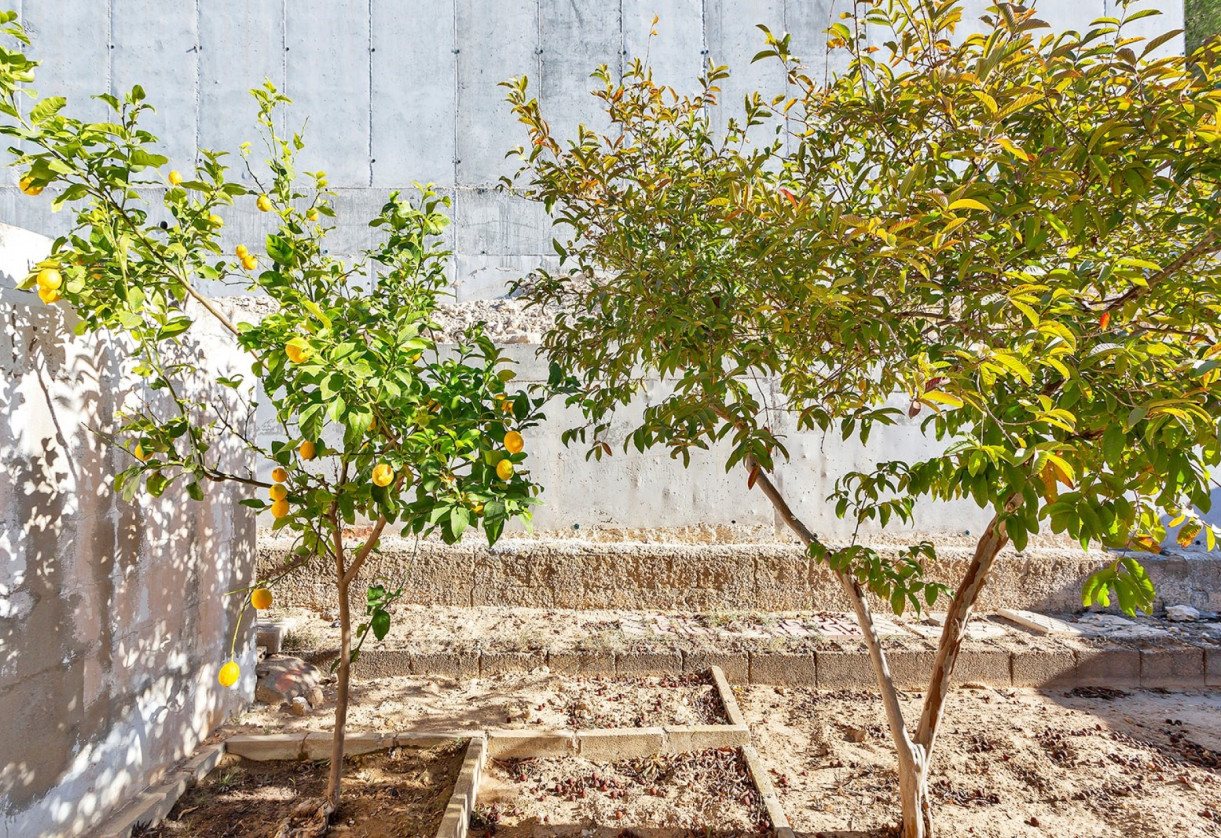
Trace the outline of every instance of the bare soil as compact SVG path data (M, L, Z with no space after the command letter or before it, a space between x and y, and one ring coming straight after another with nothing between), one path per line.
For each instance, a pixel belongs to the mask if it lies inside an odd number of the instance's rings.
M729 724L714 687L704 676L633 678L560 678L542 672L506 675L457 682L446 679L396 677L353 682L348 730L394 731L411 730L426 731L493 728L575 729L705 724ZM258 705L234 718L222 731L227 734L333 729L335 684L324 684L325 704L302 717L294 717L277 707Z
M1221 837L1221 691L1178 693L1089 689L1041 693L1027 690L963 689L951 694L946 720L935 746L931 782L937 834L949 838L1009 838L1043 836L1070 838ZM899 820L894 748L878 696L863 692L820 692L815 690L754 686L739 690L739 700L787 814L798 835L882 838ZM902 697L909 726L919 719L920 695Z
M391 838L395 836L430 836L436 834L460 769L466 746L462 741L429 749L398 749L348 758L340 806L332 818L332 838ZM201 783L186 792L163 823L156 828L138 833L147 838L264 838L273 834L281 821L303 800L324 795L328 770L326 762L253 761L227 755Z
M483 779L472 831L473 835L544 838L581 835L608 838L748 835L768 832L769 827L764 809L738 749L728 748L599 764L579 758L491 761Z

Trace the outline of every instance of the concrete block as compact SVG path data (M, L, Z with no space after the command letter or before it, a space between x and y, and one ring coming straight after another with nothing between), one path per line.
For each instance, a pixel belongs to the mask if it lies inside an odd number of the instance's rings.
M749 655L745 652L729 653L715 652L696 651L683 653L683 671L689 673L698 673L703 672L714 666L720 667L728 681L741 684L749 683Z
M1014 650L1011 660L1012 685L1016 687L1060 687L1076 685L1076 660L1071 649L1040 650Z
M546 653L540 650L522 652L486 651L482 652L480 658L480 671L481 677L487 677L499 674L525 672L533 671L546 665Z
M109 107L102 102L88 98L93 94L106 92L104 74L98 71L109 64L109 3L74 3L70 14L65 14L60 4L52 2L30 2L22 11L21 19L32 39L27 54L41 63L37 70L37 90L44 95L66 95L73 115L83 119L95 120L110 119ZM13 169L7 176L13 177Z
M648 57L657 83L672 86L681 93L693 93L705 62L704 57L703 0L624 0L621 4L623 40L626 61ZM655 14L659 19L656 25L652 23Z
M386 736L387 740L392 739L394 747L431 748L464 739L468 740L483 739L483 732L476 730L455 730L451 731L415 732L401 732Z
M1221 687L1221 647L1210 647L1205 650L1205 682L1207 687Z
M258 105L249 90L268 80L284 89L284 8L274 3L250 3L245 0L209 0L207 12L199 15L199 139L201 147L231 152L235 156L244 141L255 143L251 156L252 167L261 179L268 170L259 155L264 149L256 142ZM253 186L253 182L238 157L228 157L231 178ZM305 117L290 108L280 116L282 128L285 120L294 131ZM262 251L262 237L246 243ZM246 197L244 204L253 200Z
M815 658L812 652L765 652L750 652L750 684L767 684L806 687L812 687L817 684L816 677Z
M1076 651L1076 684L1084 686L1104 686L1120 688L1133 688L1141 686L1141 656L1138 650L1116 647L1108 648L1081 648Z
M935 655L934 650L904 649L887 649L886 656L894 684L900 690L915 691L926 690L929 684ZM868 665L872 683L876 686L876 676L873 671L868 654L862 653L866 667Z
M233 754L248 759L259 761L299 759L304 752L307 733L291 733L293 734L239 735L230 737L224 741L226 753Z
M725 673L721 667L714 665L709 668L709 674L730 724L743 727L747 724L735 697L731 686Z
M487 732L487 755L494 759L517 758L558 757L575 755L577 747L575 733L568 731L524 730L512 730L492 729Z
M478 677L480 673L480 656L478 652L463 652L418 653L413 655L411 662L412 674L418 675L444 677L462 680Z
M370 152L370 21L368 0L295 0L285 5L285 84L287 93L294 101L292 116L298 123L309 116L309 123L305 133L306 147L298 157L298 169L302 171L325 170L331 186L366 187L371 185Z
M459 182L472 185L492 185L503 175L513 175L517 163L504 157L506 150L516 144L528 142L525 131L504 103L504 89L497 87L501 81L524 74L536 78L540 76L539 35L539 12L537 0L457 0L457 50L456 174Z
M666 739L666 751L674 753L687 753L707 749L742 745L751 742L750 730L746 725L700 725L668 726L664 728Z
M269 655L280 654L283 634L282 626L276 623L257 623L256 628L256 645L264 647Z
M441 826L437 834L439 838L463 838L467 835L470 816L474 809L484 761L486 745L482 735L471 740L468 745L461 769L446 809Z
M582 730L576 732L577 753L585 759L609 761L640 758L662 753L666 750L666 733L659 727L606 729Z
M610 121L603 111L603 103L589 93L599 83L589 77L594 67L605 63L613 74L620 68L622 43L619 5L610 3L573 3L568 0L541 0L540 7L542 73L536 93L556 135L565 138L575 138L577 125L583 124L597 130L604 130Z
M393 740L391 736L375 733L346 732L344 743L344 756L353 756L375 752L390 747ZM302 752L305 759L312 760L328 759L332 756L333 742L333 735L329 733L312 732L307 735L302 744Z
M651 652L621 651L615 654L617 677L669 676L682 674L682 655L678 650Z
M1155 687L1181 689L1201 688L1205 686L1204 649L1184 646L1165 648L1147 648L1140 650L1140 683L1142 687Z
M953 683L957 685L972 683L981 684L997 687L1012 685L1012 678L1010 654L1008 650L998 647L964 647L960 651L955 667Z
M404 3L399 0L375 0L370 4L372 48L372 174L374 186L407 187L414 182L453 186L455 182L455 127L456 87L455 82L456 46L455 17L449 9L440 12L434 4Z
M225 747L223 743L205 746L183 764L181 771L190 777L193 782L198 782L214 769L220 759L225 753Z
M786 2L782 0L755 0L751 9L752 26L744 26L740 7L730 3L709 3L705 10L705 33L708 59L717 65L728 65L732 73L729 78L718 83L721 89L713 114L715 128L723 132L729 118L733 116L740 124L744 121L743 98L757 90L765 102L773 96L786 91L786 73L779 61L763 61L752 64L752 59L765 45L764 35L755 25L766 25L775 33L786 32ZM764 132L771 133L772 125L767 125L754 129L760 139L769 139Z
M877 680L868 656L861 652L827 651L819 650L815 654L818 689L877 689Z
M547 663L553 674L562 675L605 677L615 677L616 673L615 655L611 650L600 652L550 652L547 656Z
M415 664L415 653L409 650L399 649L371 649L363 651L351 671L354 679L364 680L400 676L412 674Z
M110 61L110 92L120 97L134 85L141 84L156 112L142 115L140 124L160 139L160 150L169 158L171 167L186 168L195 161L197 146L197 112L194 106L198 76L198 15L194 5L181 3L167 4L158 0L127 0L112 5L109 31L124 34L115 39Z
M742 754L747 766L748 772L760 796L772 826L773 834L778 838L793 838L794 832L790 825L765 767L762 763L755 748L750 744L742 746Z

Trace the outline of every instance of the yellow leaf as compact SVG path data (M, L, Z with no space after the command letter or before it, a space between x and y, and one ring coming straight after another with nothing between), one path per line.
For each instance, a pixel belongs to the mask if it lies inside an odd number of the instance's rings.
M1199 521L1193 520L1183 525L1179 531L1176 540L1179 546L1184 548L1189 547L1202 530L1202 526Z
M974 199L965 198L956 200L949 204L947 209L951 211L962 209L971 209L987 211L991 211L988 206Z
M1025 161L1029 161L1030 157L1027 153L1007 138L1001 138L997 139L997 143L1005 150L1012 154L1019 159Z
M1057 479L1069 488L1073 488L1075 477L1075 471L1069 463L1057 455L1049 453L1047 455L1047 466L1054 470Z
M1016 375L1023 381L1029 385L1032 381L1032 374L1028 367L1015 357L1007 353L998 352L992 356L992 361L1003 366L1008 370Z
M957 397L947 393L937 390L931 390L924 393L919 400L923 401L942 404L954 408L958 408L963 406L963 401Z

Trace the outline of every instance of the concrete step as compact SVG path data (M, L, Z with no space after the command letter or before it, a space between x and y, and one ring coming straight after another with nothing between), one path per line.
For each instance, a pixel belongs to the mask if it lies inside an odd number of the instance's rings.
M602 677L666 676L697 672L717 664L734 683L816 686L823 689L875 689L875 678L862 637L850 615L840 613L718 614L397 606L390 634L380 643L365 646L353 674L360 679L408 675L464 679L546 668L557 674ZM1103 686L1189 689L1221 686L1221 622L1177 624L1154 618L1129 620L1108 615L1030 615L981 615L973 618L955 672L956 683L1027 687ZM921 619L879 618L882 640L896 684L905 691L924 690L940 634L937 614ZM299 628L287 637L312 649L298 654L321 664L337 656L338 633L324 615L294 612Z

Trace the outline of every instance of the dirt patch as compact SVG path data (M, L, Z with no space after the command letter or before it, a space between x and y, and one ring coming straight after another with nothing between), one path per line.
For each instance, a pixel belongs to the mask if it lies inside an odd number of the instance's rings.
M1221 837L1221 779L1218 775L1218 751L1221 747L1221 692L1169 693L1156 691L1054 692L982 688L955 691L935 750L931 784L938 835L961 838L1172 836L1179 838ZM798 834L882 838L898 820L897 785L893 747L878 696L863 692L833 692L754 686L739 691L739 700L789 819ZM903 695L903 709L910 725L919 719L919 695Z
M392 836L436 834L467 750L465 742L457 742L430 749L401 748L348 758L340 806L333 817L331 835L349 838L388 838ZM252 761L228 754L204 780L185 793L161 826L137 834L151 838L261 838L272 834L280 822L304 799L321 796L325 791L328 770L325 762L293 761Z
M727 748L601 764L578 758L522 760L488 763L473 824L473 835L546 838L575 835L623 838L646 835L650 838L736 835L766 833L770 826L739 749Z
M492 728L515 728L574 729L729 723L713 685L702 675L643 678L560 678L543 672L514 674L456 682L446 679L395 677L353 682L349 730L443 730ZM333 729L335 684L324 685L325 704L303 717L294 717L277 707L258 705L234 718L224 729L225 734L238 733Z

